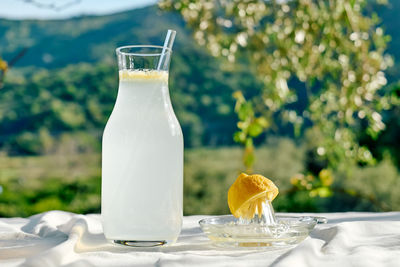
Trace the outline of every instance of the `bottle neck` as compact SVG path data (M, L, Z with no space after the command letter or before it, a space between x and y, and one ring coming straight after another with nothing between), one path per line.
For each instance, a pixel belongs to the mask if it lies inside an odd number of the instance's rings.
M132 108L147 106L153 108L170 108L171 106L168 87L168 73L165 71L120 71L120 78L119 89L116 106L126 106Z

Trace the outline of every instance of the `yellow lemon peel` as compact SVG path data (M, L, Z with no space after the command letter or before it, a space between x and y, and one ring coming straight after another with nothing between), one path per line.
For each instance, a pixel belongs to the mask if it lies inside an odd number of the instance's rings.
M268 200L268 201L272 202L278 194L279 190L273 182L267 178L259 174L249 175L241 173L229 189L228 194L228 205L232 214L237 218L252 219L257 213L260 218L262 216L263 208L263 203Z

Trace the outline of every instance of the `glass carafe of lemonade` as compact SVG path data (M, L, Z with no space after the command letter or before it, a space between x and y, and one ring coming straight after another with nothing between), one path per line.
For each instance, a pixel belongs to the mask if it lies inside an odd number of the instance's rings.
M119 86L117 99L111 115L104 130L102 146L102 218L104 234L107 239L122 244L136 246L152 246L173 243L177 238L181 230L182 220L183 174L183 137L181 129L172 107L169 94L168 79L169 63L172 51L168 48L159 46L125 46L117 49L119 72Z

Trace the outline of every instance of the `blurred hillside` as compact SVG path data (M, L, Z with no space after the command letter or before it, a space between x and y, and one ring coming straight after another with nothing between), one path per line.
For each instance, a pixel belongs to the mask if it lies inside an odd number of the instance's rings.
M23 67L30 66L50 68L58 68L73 64L84 62L90 63L107 62L114 63L115 48L122 45L133 44L157 44L162 45L166 29L171 27L176 28L179 33L176 50L182 46L193 45L185 30L183 32L183 22L176 15L169 13L161 13L156 6L152 6L111 15L78 17L65 20L24 20L20 21L0 20L0 36L4 36L0 40L0 53L5 59L10 58L22 47L28 47L29 49L24 58L17 63L16 67Z
M61 149L61 144L76 150L97 149L101 134L114 103L118 84L115 48L122 45L133 44L162 44L167 28L175 28L178 32L171 70L170 85L173 104L185 135L185 146L190 147L204 145L231 145L236 118L233 112L234 103L231 95L233 91L244 88L255 88L259 86L245 68L235 71L235 75L229 71L223 71L223 66L195 43L183 26L183 22L174 14L161 12L153 6L108 16L75 18L67 20L53 21L18 21L0 20L0 47L0 54L8 61L24 47L28 47L27 52L7 75L0 97L0 149L6 150L10 154L41 154ZM79 133L86 138L71 138L71 133Z
M233 111L234 102L231 93L240 89L249 93L259 91L260 85L245 66L234 69L221 63L196 44L191 37L183 22L177 14L159 11L156 5L111 15L79 17L66 20L42 21L31 20L23 21L0 20L0 54L5 60L9 60L25 47L29 48L26 53L6 76L5 84L0 95L0 150L5 150L10 154L43 154L57 150L70 149L77 151L95 150L99 148L98 142L103 128L113 106L117 90L117 70L115 56L115 47L128 44L162 44L165 33L168 28L175 28L178 32L171 69L170 87L173 106L182 125L186 147L226 145L233 145L232 135L236 128L236 116ZM395 32L400 23L396 18L396 11L400 10L400 2L394 1L387 7L379 7L383 26L393 38L388 52L400 59L400 36ZM400 79L400 73L395 66L389 73L389 80L395 81ZM291 129L278 124L275 132L286 135L291 134ZM80 135L80 139L72 138L76 134Z
M191 48L195 51L201 51L194 43L181 18L175 13L160 11L155 5L111 15L78 17L65 20L8 20L0 19L0 55L6 59L11 59L22 47L28 47L29 49L24 58L17 63L17 67L31 66L49 68L58 68L73 64L84 62L90 63L107 62L111 63L115 62L115 48L122 45L131 44L157 44L162 45L167 28L173 28L178 31L177 40L174 46L175 54L183 55L182 50ZM400 36L398 32L400 25L397 15L400 10L400 1L391 0L387 6L380 5L371 7L376 11L381 19L385 32L392 37L387 52L396 58L400 59ZM393 68L389 73L398 75L397 68ZM394 80L399 80L400 76L396 76Z
M170 80L171 100L184 132L186 150L185 155L185 214L218 214L227 213L226 192L242 166L241 149L229 146L234 144L232 136L236 129L237 116L234 112L233 92L237 90L245 91L247 96L259 94L261 85L245 65L232 67L209 55L207 51L195 43L180 17L173 13L162 12L153 6L105 16L87 16L63 20L41 21L15 21L0 19L0 56L8 62L26 47L28 51L5 76L4 86L0 90L0 216L25 216L51 209L69 210L77 213L100 212L100 152L102 131L114 105L118 84L115 47L129 44L162 44L167 28L178 30L171 67ZM313 138L305 136L296 142L289 138L271 138L272 134L292 137L294 129L278 120L270 132L265 146L257 149L257 159L254 171L274 179L282 190L275 203L278 211L299 211L394 210L400 208L399 188L400 146L400 109L398 105L383 114L387 128L376 141L361 132L360 142L368 146L380 162L372 167L353 166L351 170L339 170L335 175L335 186L359 193L336 192L332 198L311 198L308 191L298 191L290 182L290 177L299 172L304 173L320 163L316 159ZM382 19L382 26L387 34L393 36L387 52L395 57L395 65L387 72L388 84L385 90L400 99L400 43L400 36L397 31L400 26L397 14L400 9L400 1L392 0L387 7L373 7ZM256 140L259 144L265 142L265 135Z

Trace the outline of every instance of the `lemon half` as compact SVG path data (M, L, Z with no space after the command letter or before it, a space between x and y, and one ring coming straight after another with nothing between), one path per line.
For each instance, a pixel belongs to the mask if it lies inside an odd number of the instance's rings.
M278 194L279 190L273 182L267 178L261 175L256 174L252 175L248 175L244 173L241 173L229 189L228 194L228 204L231 212L235 217L239 218L252 219L257 213L260 218L262 214L262 203L267 200L272 202Z

